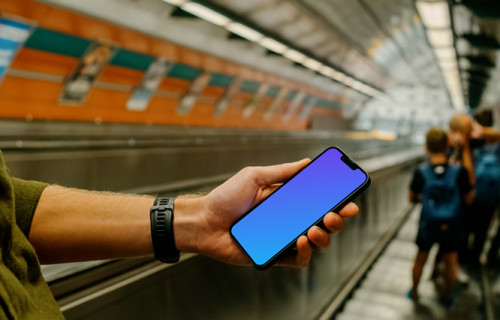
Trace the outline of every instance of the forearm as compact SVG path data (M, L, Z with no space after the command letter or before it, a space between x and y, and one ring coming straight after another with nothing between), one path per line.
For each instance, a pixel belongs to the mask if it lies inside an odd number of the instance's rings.
M472 186L476 185L475 184L475 176L474 167L472 159L472 155L470 147L468 144L465 144L463 149L462 152L463 165L466 170L467 170L469 177L469 181Z
M65 188L57 186L49 186L43 192L35 212L29 234L29 240L33 245L42 263L55 263L75 261L116 258L147 255L153 252L151 239L149 210L154 201L153 197L91 192Z
M483 130L481 137L489 142L500 142L500 132L499 132L492 128L488 127L484 127Z
M410 203L417 203L421 202L421 194L418 194L410 190L409 195L409 199Z

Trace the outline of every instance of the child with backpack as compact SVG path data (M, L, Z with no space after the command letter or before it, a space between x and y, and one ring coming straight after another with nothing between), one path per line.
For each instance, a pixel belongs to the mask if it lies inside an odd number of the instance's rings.
M473 216L470 233L474 235L472 249L470 253L470 262L474 265L479 265L479 258L483 248L490 223L495 210L500 200L500 144L495 141L489 141L483 140L483 144L476 147L473 151L476 181L475 188L475 198L470 211ZM475 114L475 120L485 129L492 129L493 123L493 114L491 110L485 109Z
M444 291L441 295L441 303L448 307L453 303L452 294L453 285L456 279L456 272L458 265L458 249L460 245L461 219L461 211L464 203L470 204L474 196L474 192L471 186L468 173L464 168L448 165L447 153L448 139L447 133L442 128L431 128L426 135L426 148L430 162L423 165L415 171L410 188L410 201L414 203L421 202L422 206L416 243L418 247L418 251L413 268L413 286L408 295L415 301L419 300L418 288L423 269L433 244L439 244L445 266L445 286Z

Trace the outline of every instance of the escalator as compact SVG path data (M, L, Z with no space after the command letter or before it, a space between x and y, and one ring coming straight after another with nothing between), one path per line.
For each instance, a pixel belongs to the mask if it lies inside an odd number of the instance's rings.
M418 226L420 206L416 206L413 210L404 224L373 264L337 314L332 318L336 320L358 320L362 319L385 320L397 320L408 319L422 320L443 319L466 320L484 319L482 292L480 277L471 272L467 286L458 284L455 290L456 297L452 306L447 308L440 304L438 293L443 287L442 277L431 281L432 266L437 250L436 245L432 248L423 272L419 289L420 298L417 304L408 298L407 294L412 285L412 273L413 263L418 250L415 242Z

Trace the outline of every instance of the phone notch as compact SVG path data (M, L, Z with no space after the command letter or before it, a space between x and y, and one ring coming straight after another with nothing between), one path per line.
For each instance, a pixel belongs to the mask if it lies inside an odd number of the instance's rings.
M341 161L343 161L350 169L354 170L358 169L358 167L356 163L346 155L342 155L341 157Z

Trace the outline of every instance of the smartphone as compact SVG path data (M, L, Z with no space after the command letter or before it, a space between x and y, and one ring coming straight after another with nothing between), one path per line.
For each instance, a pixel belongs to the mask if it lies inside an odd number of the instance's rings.
M322 225L322 219L330 211L336 211L340 209L369 186L370 180L369 175L342 151L336 147L330 147L323 152L265 199L258 204L234 223L230 229L230 233L234 240L249 258L257 269L262 270L266 269L276 262L285 251L294 247L298 238L302 235L307 233L308 229L314 225Z

